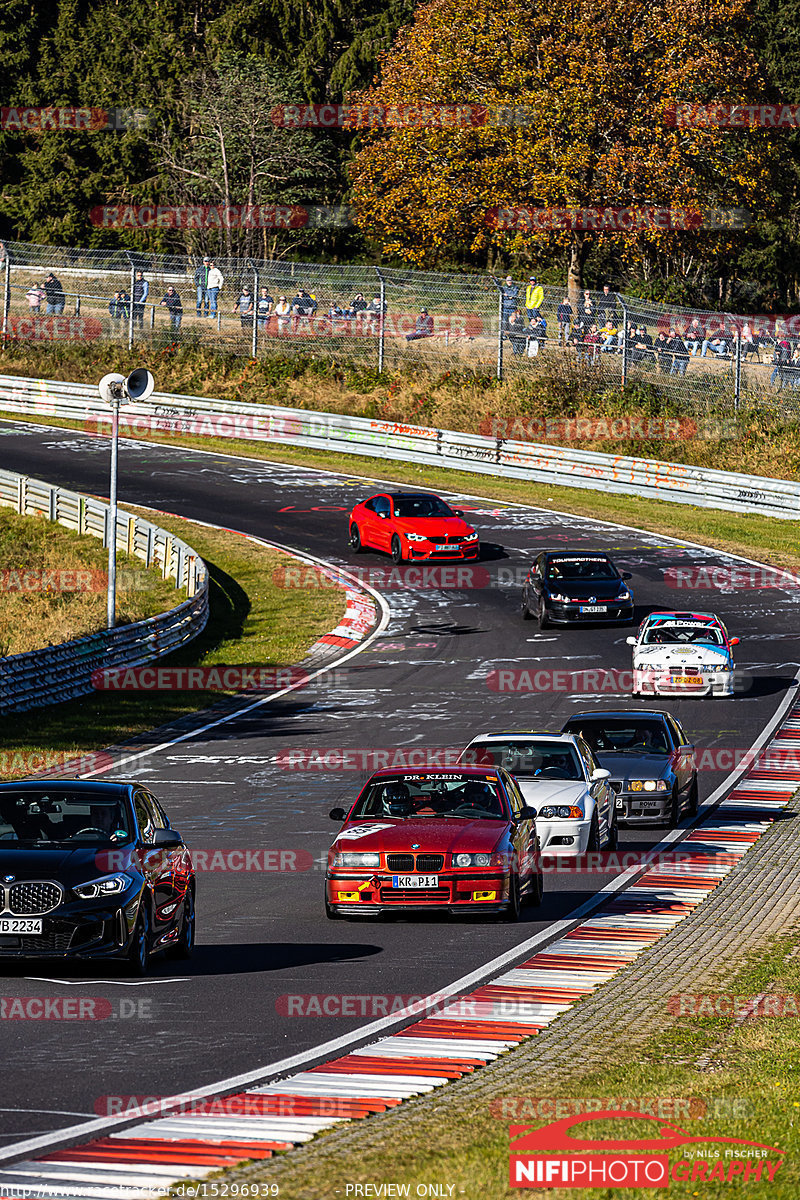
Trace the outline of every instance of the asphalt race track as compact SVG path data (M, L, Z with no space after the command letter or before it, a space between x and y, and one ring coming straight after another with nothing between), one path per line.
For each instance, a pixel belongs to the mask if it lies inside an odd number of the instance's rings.
M391 589L384 592L393 614L386 632L337 674L335 687L319 683L196 737L137 760L134 771L162 799L173 822L193 848L306 850L316 864L303 872L211 871L198 875L198 946L190 964L154 961L151 979L131 982L115 967L69 966L8 969L0 990L5 997L103 996L137 1015L82 1022L11 1020L0 1021L0 1053L6 1066L0 1125L0 1147L110 1111L101 1097L169 1095L255 1068L351 1031L373 1016L287 1016L289 995L427 995L570 913L610 878L602 875L549 875L542 909L525 911L518 926L449 919L329 922L323 912L323 876L319 863L338 828L326 816L331 806L350 803L364 777L364 771L285 770L275 760L285 750L462 746L478 731L522 727L556 731L577 707L612 707L617 697L566 691L536 694L495 692L486 684L490 672L503 669L630 668L627 626L539 633L537 624L520 620L518 576L536 550L550 545L609 549L620 568L632 570L638 618L655 606L717 611L741 641L737 662L752 673L752 688L731 700L656 701L678 715L699 747L749 747L794 683L800 622L796 591L681 591L665 586L662 573L671 566L732 564L727 558L651 535L539 510L451 496L480 530L490 585L467 590ZM389 558L348 552L346 516L355 501L377 490L359 478L125 441L120 443L120 503L142 504L265 537L351 568L391 567ZM66 430L0 423L0 459L6 467L80 491L108 495L108 440ZM622 831L621 848L629 851L655 844L664 832ZM701 772L700 801L724 779L726 771Z

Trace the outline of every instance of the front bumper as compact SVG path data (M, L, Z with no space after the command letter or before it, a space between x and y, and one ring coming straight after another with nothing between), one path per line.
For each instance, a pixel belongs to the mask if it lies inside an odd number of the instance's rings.
M699 671L691 675L668 670L669 669L634 668L633 675L634 690L641 695L678 696L682 697L701 696L729 697L734 695L734 674L733 670L719 671ZM699 678L701 682L698 684L691 681Z
M634 612L633 603L629 602L604 601L607 612L580 612L581 603L550 602L546 604L546 612L550 621L556 624L597 624L613 622L624 622L629 623L633 621Z
M435 889L415 888L404 889L392 887L392 873L339 872L326 874L326 899L330 908L340 913L350 915L373 915L386 911L442 910L447 911L498 911L508 904L510 886L508 874L495 871L482 874L473 870L461 872L450 871L438 873L438 885Z
M478 542L470 544L458 544L448 545L446 550L436 550L433 544L413 543L403 539L406 561L432 561L436 562L453 561L476 561L480 555L480 547Z
M127 909L120 907L95 909L85 912L74 912L75 904L58 909L42 918L42 934L0 935L0 960L10 959L67 958L73 959L125 957L132 930Z
M615 795L615 807L618 823L628 825L660 825L669 819L671 802L671 793L622 793Z
M542 856L572 857L587 852L591 826L591 819L564 818L547 820L537 817L536 828Z

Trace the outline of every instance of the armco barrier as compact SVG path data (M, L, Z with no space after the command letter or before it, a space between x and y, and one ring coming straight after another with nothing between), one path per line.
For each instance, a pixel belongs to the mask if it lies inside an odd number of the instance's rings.
M104 668L139 665L161 657L197 636L207 624L209 606L209 584L207 568L197 552L176 536L139 517L117 511L116 548L160 567L165 579L172 578L178 588L186 587L188 599L169 611L147 619L38 650L0 658L0 713L20 712L92 693L91 673ZM104 502L5 470L0 470L0 505L12 507L20 514L43 516L85 534L101 538L108 546L110 531L110 508Z
M800 511L800 482L753 476L649 459L612 455L334 414L156 393L145 403L127 405L121 412L122 432L239 439L300 446L488 474L493 476L667 500L696 506L796 520ZM110 410L100 402L96 389L89 385L0 375L0 411L71 419L101 433L110 427Z

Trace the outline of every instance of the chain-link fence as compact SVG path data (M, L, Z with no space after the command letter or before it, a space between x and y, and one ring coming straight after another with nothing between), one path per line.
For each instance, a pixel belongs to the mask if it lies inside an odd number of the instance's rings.
M117 341L122 344L198 343L242 355L305 354L367 365L379 370L416 367L433 372L468 370L501 378L539 378L555 374L577 383L615 387L639 381L654 384L661 394L694 411L735 410L743 406L787 410L800 386L800 317L751 317L652 304L607 290L576 295L528 280L347 265L219 258L207 260L123 251L86 250L8 242L0 264L3 268L3 337L25 341Z

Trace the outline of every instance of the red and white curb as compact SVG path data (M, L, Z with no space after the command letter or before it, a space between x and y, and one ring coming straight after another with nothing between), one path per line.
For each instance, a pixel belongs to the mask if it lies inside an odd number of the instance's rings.
M151 1200L182 1179L202 1179L222 1168L292 1149L339 1122L370 1116L473 1072L546 1027L580 998L587 996L687 917L740 861L800 786L800 765L773 766L768 762L753 765L704 823L680 842L680 855L661 854L626 890L614 896L596 916L590 917L526 961L415 1022L364 1047L266 1085L255 1086L215 1102L203 1102L195 1112L177 1108L173 1114L144 1120L99 1139L0 1169L0 1189L34 1189L35 1196L79 1200ZM800 705L795 705L769 744L768 752L800 744Z

